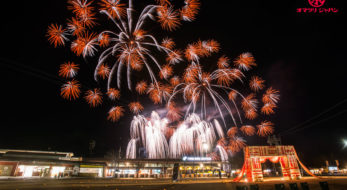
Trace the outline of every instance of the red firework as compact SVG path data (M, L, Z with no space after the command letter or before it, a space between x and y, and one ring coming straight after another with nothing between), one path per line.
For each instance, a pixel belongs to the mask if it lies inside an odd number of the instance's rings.
M240 129L245 135L249 136L253 136L256 132L255 128L253 126L249 125L245 125L240 128Z
M235 136L237 134L238 130L238 128L236 127L232 127L228 129L230 130L227 131L228 138L229 136L230 138Z
M250 53L244 53L240 55L239 58L238 58L234 61L235 65L239 67L239 68L244 70L247 71L253 67L251 66L256 66L255 60L252 54Z
M62 86L61 91L61 96L65 99L69 99L69 100L73 99L77 99L79 97L80 93L80 85L77 80L68 81L68 82Z
M175 42L170 38L164 38L162 41L161 46L162 46L168 49L172 50L175 46Z
M101 8L101 10L104 10L110 13L110 15L114 18L120 19L120 17L124 17L126 14L126 5L120 3L120 0L101 0L101 2L99 4Z
M178 121L182 116L182 115L179 110L176 106L174 102L172 102L168 105L167 106L167 111L168 109L167 116L171 121Z
M61 65L60 64L59 76L66 78L72 78L76 76L77 72L79 69L78 65L72 62L67 62L65 63Z
M116 106L114 107L113 107L109 110L108 115L108 119L111 121L115 122L119 120L124 114L124 108L121 106Z
M229 64L230 60L228 57L227 57L223 55L223 56L218 59L217 65L219 69L223 69L228 68L230 63Z
M279 91L276 90L271 87L270 88L266 90L266 92L263 96L262 100L264 103L268 103L275 104L278 102L279 98Z
M59 26L56 24L51 24L48 28L47 34L48 40L50 43L54 45L54 47L61 46L65 45L65 40L67 40L66 35L66 30L61 27L63 26L59 25Z
M249 84L251 89L256 92L263 89L264 87L264 83L265 81L260 78L261 77L255 76L253 77L252 78Z
M229 142L229 147L228 145L229 150L231 150L233 152L238 152L243 149L243 147L247 146L246 145L245 140L243 138L239 137L234 137L230 139Z
M95 46L98 45L96 38L96 34L94 33L90 33L86 32L80 36L78 36L76 40L72 42L71 46L71 50L78 56L83 55L83 57L86 57L88 55L94 55L94 54L96 50Z
M110 69L107 65L103 64L99 67L97 74L103 79L104 79L108 78L110 73Z
M273 125L275 125L271 122L267 121L263 121L261 124L257 125L258 130L257 134L262 137L264 137L272 134L274 131Z
M163 28L170 31L174 30L179 27L180 23L180 20L178 12L173 9L172 7L166 6L162 6L158 8L157 7L158 19L158 20L161 24L162 28Z
M169 65L167 64L163 66L159 74L159 75L161 79L166 79L172 75L173 73L173 68Z
M145 81L141 81L137 83L136 87L136 91L140 94L145 94L146 90L147 90L147 86L148 86L146 82Z
M86 94L85 98L88 104L90 104L91 107L95 107L101 104L102 102L102 94L100 90L100 89L95 88L97 89L92 90L88 90L86 93Z
M108 97L112 100L119 99L120 97L120 91L116 89L112 88L110 88L107 93Z
M142 106L140 102L131 102L129 105L129 109L135 114L139 114L142 110L143 112L144 107Z

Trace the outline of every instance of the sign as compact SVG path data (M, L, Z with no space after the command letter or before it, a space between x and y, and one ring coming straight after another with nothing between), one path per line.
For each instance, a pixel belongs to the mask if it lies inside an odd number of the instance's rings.
M181 159L184 161L210 161L213 159L210 157L189 157L185 156Z

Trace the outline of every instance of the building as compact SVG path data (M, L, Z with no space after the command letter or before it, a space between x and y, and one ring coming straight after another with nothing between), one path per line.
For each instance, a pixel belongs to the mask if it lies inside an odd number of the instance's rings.
M45 151L23 150L18 150L0 149L0 176L7 176L30 177L55 177L87 175L90 175L102 177L103 175L105 165L104 163L98 164L100 163L95 163L83 162L81 157L73 157L74 153L64 152ZM88 173L93 172L95 173Z
M127 178L171 178L175 170L179 175L179 177L184 178L209 177L225 177L229 176L229 163L221 161L215 161L208 157L184 157L181 159L136 159L130 160L120 159L90 158L74 157L74 153L64 152L45 151L23 150L0 150L0 176L33 177L49 177L53 178L68 177L104 177Z

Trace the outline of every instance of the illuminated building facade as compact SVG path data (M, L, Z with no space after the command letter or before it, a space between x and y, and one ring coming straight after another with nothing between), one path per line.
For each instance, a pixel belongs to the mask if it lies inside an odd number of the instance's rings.
M171 178L175 170L179 174L179 178L214 177L226 177L230 175L223 168L230 164L226 162L213 160L209 157L184 157L181 159L123 159L89 158L73 157L73 153L64 152L44 151L18 150L0 150L0 176L25 177L45 177L50 178L73 177L104 177L127 178Z

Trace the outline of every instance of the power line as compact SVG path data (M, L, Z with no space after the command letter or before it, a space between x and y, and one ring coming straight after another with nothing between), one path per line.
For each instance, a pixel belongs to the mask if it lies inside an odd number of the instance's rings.
M345 99L339 102L331 107L320 113L312 117L307 120L296 125L295 126L285 130L285 131L280 132L281 136L282 135L298 128L299 128L303 126L305 126L305 124L309 122L318 118L334 109L347 101L347 98L345 98Z
M331 116L324 119L320 120L316 122L301 128L299 128L293 131L286 133L288 134L292 134L302 130L316 125L329 120L343 114L343 113L347 112L347 110L342 110L344 111L341 111Z

